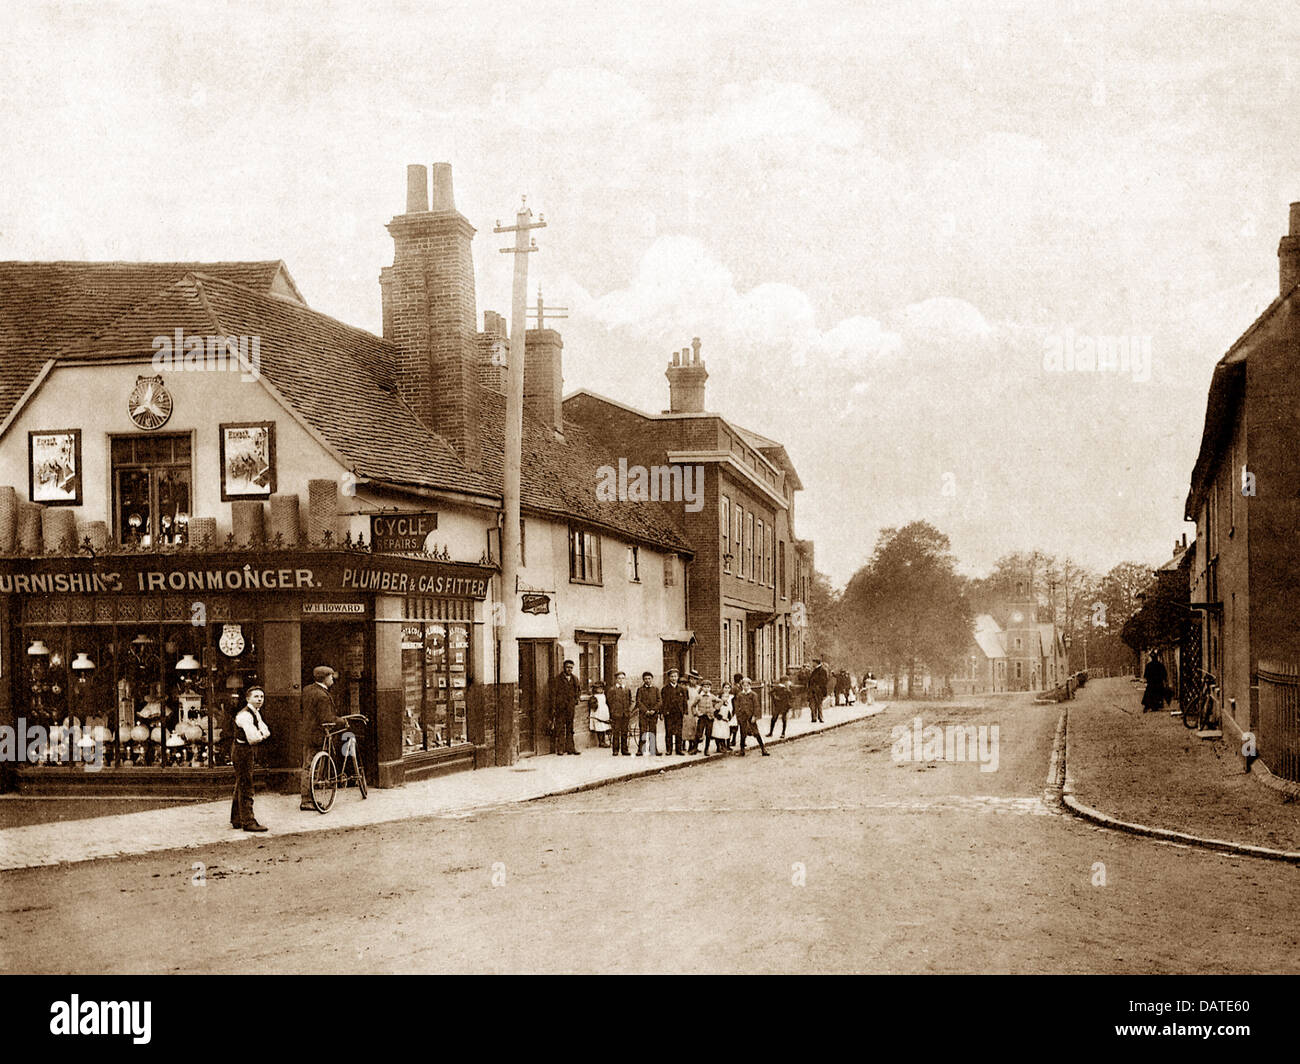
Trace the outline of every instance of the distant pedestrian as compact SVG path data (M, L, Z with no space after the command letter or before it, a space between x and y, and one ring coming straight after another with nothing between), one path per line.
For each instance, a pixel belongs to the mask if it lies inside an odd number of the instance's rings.
M728 726L727 744L728 748L734 747L738 728L735 718L735 709L734 705L735 691L731 683L723 683L720 699L723 716Z
M772 716L768 736L772 738L778 718L781 723L783 739L786 733L788 716L791 708L793 694L789 677L785 676L775 684L772 690Z
M245 704L235 716L232 749L232 760L235 772L235 784L230 816L232 828L253 832L263 832L268 830L256 820L253 812L255 747L270 737L270 731L260 713L265 700L265 691L259 686L252 686L245 693Z
M1146 686L1142 700L1143 712L1156 711L1163 708L1166 703L1166 691L1168 680L1167 671L1163 663L1153 654L1145 667L1144 674Z
M823 713L823 704L828 696L828 690L830 679L829 671L819 658L814 658L814 667L809 678L809 700L812 722L824 722Z
M632 694L626 684L626 674L620 671L615 676L614 683L607 692L606 698L610 715L612 756L629 756L629 721L631 716Z
M677 669L669 669L667 676L667 682L660 692L660 706L665 728L665 745L667 754L681 754L686 751L682 738L682 726L687 704L687 695L686 688L678 683L679 673Z
M653 684L653 674L647 671L643 673L643 684L635 692L635 706L638 716L640 739L636 755L659 756L656 747L656 735L657 723L660 712L660 692Z
M687 675L686 684L687 700L686 709L683 716L682 736L686 753L695 754L699 752L698 737L699 707L702 691L699 674L693 671Z
M763 756L770 756L764 746L760 728L757 723L760 712L757 695L753 692L751 681L747 678L742 678L740 691L735 697L735 710L739 733L740 755L745 756L746 737L754 737L758 742Z
M598 748L605 748L608 742L608 737L611 730L610 712L603 682L598 681L592 685L592 691L589 704L589 731L596 736Z
M566 659L563 663L563 671L552 680L550 695L551 709L554 737L554 753L558 756L569 754L577 755L573 731L574 715L581 691L579 680L574 674L574 662Z
M713 740L715 747L718 751L730 746L731 724L734 715L728 685L724 685L725 696L710 696L712 705L710 729L705 741L704 753L708 755L709 739Z

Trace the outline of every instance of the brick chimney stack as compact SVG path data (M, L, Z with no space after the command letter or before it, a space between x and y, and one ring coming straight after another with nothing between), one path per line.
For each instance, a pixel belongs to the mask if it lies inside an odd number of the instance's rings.
M1289 233L1281 238L1278 250L1280 282L1280 294L1284 296L1296 285L1300 283L1300 202L1290 204L1289 223Z
M529 414L546 424L558 435L563 435L562 394L563 389L562 366L562 340L558 331L551 329L528 329L525 334L524 391L524 405Z
M508 329L505 317L491 310L484 312L484 329L478 336L480 382L482 389L504 395L506 391L509 347Z
M471 245L475 230L454 206L450 163L433 164L433 209L428 208L427 168L419 164L408 166L406 213L392 218L387 227L394 240L394 264L380 270L384 337L401 350L398 378L400 396L423 422L450 442L467 466L475 470L483 467L479 435L480 355Z
M709 375L700 356L701 338L695 337L690 348L683 348L680 353L674 351L671 363L666 372L670 389L670 413L682 413L703 412L705 408L705 384Z

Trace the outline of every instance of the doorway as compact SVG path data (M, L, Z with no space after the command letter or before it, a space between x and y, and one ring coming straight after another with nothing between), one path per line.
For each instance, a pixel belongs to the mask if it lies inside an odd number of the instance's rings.
M556 664L556 645L554 640L520 639L518 643L519 651L519 719L518 732L520 753L550 753L552 748L549 705L548 699L550 682Z
M301 624L302 691L314 682L313 671L316 666L327 665L336 670L336 678L330 690L338 715L361 713L368 717L368 723L357 732L359 753L368 779L376 781L378 772L377 713L373 691L369 629L365 623L308 623ZM318 735L311 738L314 743L320 741Z

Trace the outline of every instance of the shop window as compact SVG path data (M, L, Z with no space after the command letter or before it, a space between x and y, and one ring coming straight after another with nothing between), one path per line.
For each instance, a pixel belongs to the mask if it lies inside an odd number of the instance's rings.
M579 529L571 529L569 540L570 581L575 583L602 584L601 552L601 540L598 534Z
M26 682L19 684L19 699L29 720L46 728L52 740L42 759L48 763L90 763L120 767L199 768L225 764L229 759L229 736L223 733L227 712L241 706L243 689L258 676L258 651L250 630L238 647L229 639L225 647L238 653L222 654L209 641L209 629L184 623L129 622L113 624L24 624L21 635ZM118 603L123 615L130 612L126 602ZM216 661L216 668L208 671L204 663Z
M466 699L470 678L472 625L467 621L425 622L410 621L403 623L401 639L404 708L403 737L403 754L440 749L468 743Z
M151 546L157 543L184 544L191 507L191 441L189 435L179 436L137 436L112 438L111 449L114 520L118 542Z

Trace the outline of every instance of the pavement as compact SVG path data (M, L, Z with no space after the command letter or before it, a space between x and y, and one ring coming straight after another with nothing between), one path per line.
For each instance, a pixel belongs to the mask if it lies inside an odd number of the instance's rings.
M1202 740L1167 710L1142 713L1142 686L1122 677L1089 682L1066 707L1068 712L1065 803L1071 810L1105 826L1164 839L1257 856L1300 861L1300 803L1292 792L1267 785L1258 771L1248 773L1237 743L1231 739Z
M298 795L258 793L254 813L270 834L284 835L336 830L426 817L461 818L501 806L600 787L619 780L654 775L732 756L736 753L614 758L608 750L588 748L579 757L544 755L522 759L515 765L466 771L388 789L371 788L365 801L355 789L341 789L327 815L300 811ZM241 832L229 826L230 800L225 799L72 820L43 820L0 830L0 870L31 868L223 844L266 840L267 834ZM826 706L824 723L813 724L807 716L791 717L785 739L765 737L770 718L762 720L764 740L768 747L830 730L885 712L889 703ZM756 744L749 747L750 756L759 756Z

